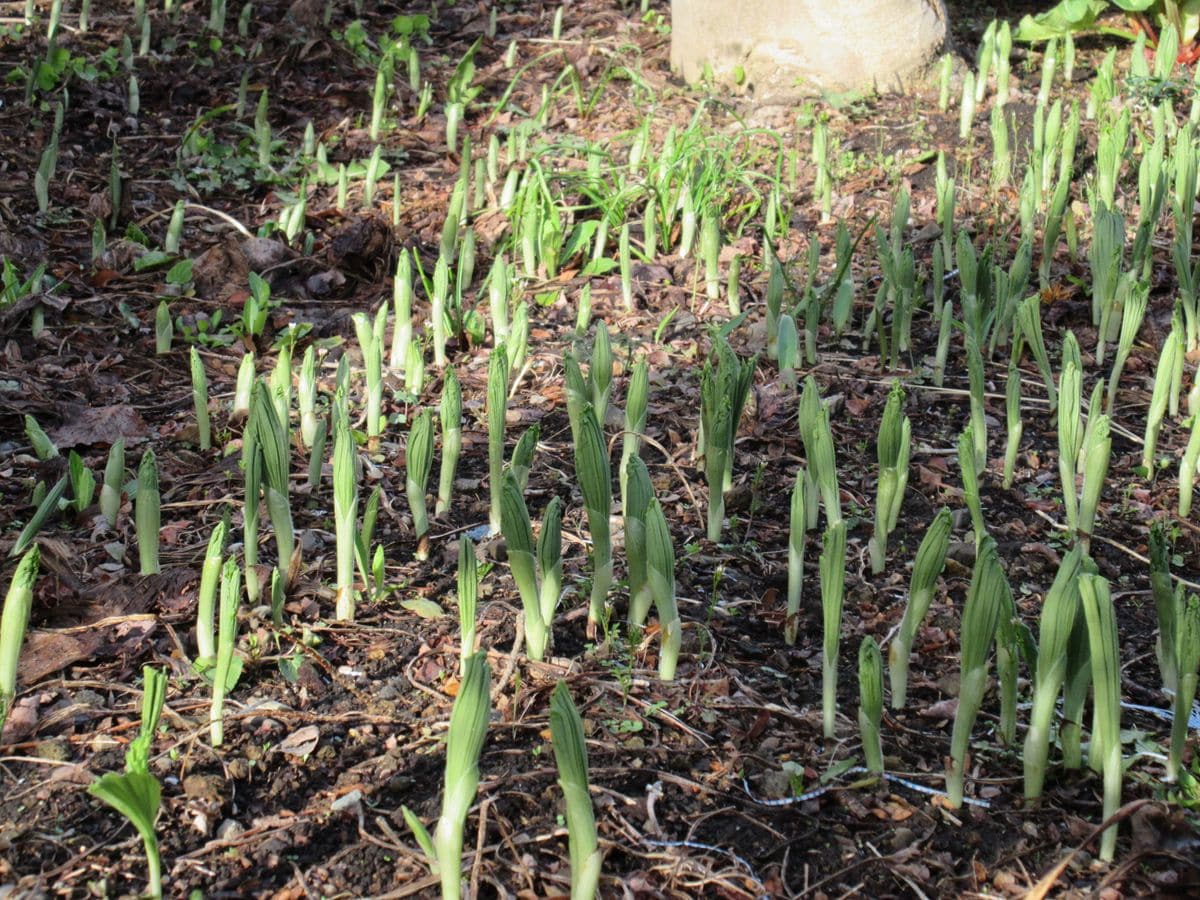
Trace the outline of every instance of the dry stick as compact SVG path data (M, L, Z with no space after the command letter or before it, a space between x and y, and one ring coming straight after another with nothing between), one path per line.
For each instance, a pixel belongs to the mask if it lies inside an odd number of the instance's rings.
M684 476L671 454L656 440L643 433L640 438L661 452L664 456L684 487L691 501L693 509L700 509L699 505L691 489L689 482Z
M1148 566L1151 560L1129 547L1113 539L1101 535L1091 534L1092 540L1098 540L1124 553L1130 557ZM1069 531L1067 526L1057 521L1041 510L1035 508L1031 510L1042 518L1054 528L1063 531ZM1200 590L1200 583L1191 582L1172 572L1171 577L1174 581L1192 590Z
M1146 797L1129 803L1120 808L1110 817L1092 830L1090 834L1051 869L1025 896L1025 900L1044 900L1059 878L1074 858L1079 853L1109 827L1117 824L1145 805L1157 802Z
M941 394L966 397L970 396L970 390L913 383L909 385L912 389ZM1136 435L1113 420L1111 424L1111 431L1139 445L1144 444L1144 436ZM1044 398L1023 396L1022 403L1048 407L1048 400ZM891 379L860 378L856 379L870 384L887 386L891 384ZM1082 396L1080 407L1082 413L1090 414L1090 399ZM985 393L984 398L1005 402L1007 395L995 393ZM1043 384L1040 380L1022 379L1022 384L1039 386Z

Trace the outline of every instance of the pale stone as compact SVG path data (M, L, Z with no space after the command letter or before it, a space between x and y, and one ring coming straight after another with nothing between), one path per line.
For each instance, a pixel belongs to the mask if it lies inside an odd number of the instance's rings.
M943 0L672 0L671 66L690 83L704 77L706 64L717 81L743 90L760 102L779 102L824 91L842 92L855 90L902 91L928 75L932 65L946 48L948 25Z

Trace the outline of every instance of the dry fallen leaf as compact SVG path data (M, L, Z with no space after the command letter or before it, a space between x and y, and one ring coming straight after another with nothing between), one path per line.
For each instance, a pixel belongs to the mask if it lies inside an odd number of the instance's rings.
M319 728L314 724L302 727L289 735L274 748L278 751L288 755L300 757L307 757L315 750L319 742L320 734Z

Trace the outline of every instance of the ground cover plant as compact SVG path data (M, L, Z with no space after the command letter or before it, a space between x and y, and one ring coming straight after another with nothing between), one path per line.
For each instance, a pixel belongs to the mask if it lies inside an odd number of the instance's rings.
M1029 6L950 5L966 67L909 96L839 96L768 109L707 83L687 88L669 75L667 3L316 3L68 5L20 3L0 23L0 578L0 882L28 895L746 897L1192 895L1200 891L1197 671L1200 667L1200 533L1190 507L1200 449L1200 275L1194 248L1200 107L1186 4L1155 4L1129 42L1112 39L1127 4L1092 3L1079 21L1018 27Z

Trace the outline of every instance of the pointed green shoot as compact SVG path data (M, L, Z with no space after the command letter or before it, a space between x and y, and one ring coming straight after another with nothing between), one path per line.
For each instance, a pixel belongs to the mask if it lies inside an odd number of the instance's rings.
M951 742L950 764L947 771L947 793L950 806L955 809L962 806L964 776L971 731L983 699L987 680L987 661L1001 613L1012 606L1011 591L998 559L994 540L986 534L978 545L976 562L962 617L961 634L961 664L958 707L956 713Z
M156 457L152 450L146 450L139 465L137 493L135 499L135 516L140 565L141 575L157 574L159 570L160 502Z
M580 422L575 449L576 475L584 499L592 545L593 577L587 625L588 637L594 637L597 626L607 623L607 596L612 583L613 569L610 524L609 520L612 497L611 472L606 443L598 420L590 404L585 404L580 413Z
M859 646L859 681L860 701L858 718L866 767L871 772L882 774L884 767L880 729L883 709L882 657L878 646L873 637L867 635Z
M1101 762L1103 785L1103 819L1109 819L1120 807L1123 772L1120 731L1120 674L1121 664L1115 615L1107 580L1098 575L1086 574L1079 577L1079 588L1088 631L1092 673L1096 728L1092 736L1092 758L1098 755ZM1114 824L1102 832L1099 857L1105 863L1113 859L1116 850L1117 828Z
M916 554L909 590L908 600L900 627L889 646L889 669L893 709L903 709L906 703L909 659L917 631L931 604L938 579L944 567L953 516L947 507L942 507L935 516L924 536Z
M429 529L426 493L429 475L432 467L433 433L432 411L426 408L414 419L410 428L406 450L406 495L414 523L414 532L418 542L416 558L421 561L427 558L428 550L426 537Z
M6 594L3 610L0 614L0 735L15 697L17 673L20 651L25 635L32 606L34 585L38 574L40 559L40 549L35 545L27 551L18 564Z
M435 516L440 517L449 512L454 481L462 445L462 396L460 383L453 367L446 367L439 410L442 439L442 450L437 497L435 504Z
M403 807L404 817L430 859L431 867L440 878L443 900L460 900L462 893L461 862L465 821L476 796L479 780L479 759L487 734L490 705L489 695L491 671L486 661L486 653L481 651L470 657L451 713L446 752L445 783L441 814L432 838L408 807Z
M572 889L571 900L594 900L597 894L602 855L599 848L593 808L589 793L587 752L582 720L573 702L565 682L560 680L551 694L550 713L550 730L555 759L559 773L559 785L563 792L565 801Z
M846 526L844 521L839 520L826 529L820 561L820 580L823 620L822 665L823 724L824 735L827 740L834 738L836 733L837 691L837 664L840 639L844 598L844 585L846 550Z

